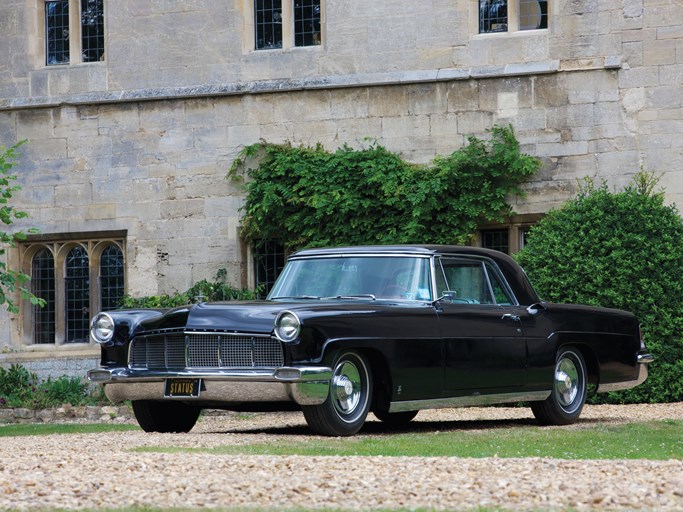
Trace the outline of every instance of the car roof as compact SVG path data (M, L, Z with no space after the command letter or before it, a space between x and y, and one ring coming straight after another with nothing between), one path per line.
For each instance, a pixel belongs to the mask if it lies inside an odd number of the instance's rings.
M292 254L289 258L318 256L368 254L391 254L422 255L445 254L457 254L481 256L496 258L505 257L504 253L489 249L467 246L442 245L430 244L411 244L407 245L374 245L320 248L300 250Z

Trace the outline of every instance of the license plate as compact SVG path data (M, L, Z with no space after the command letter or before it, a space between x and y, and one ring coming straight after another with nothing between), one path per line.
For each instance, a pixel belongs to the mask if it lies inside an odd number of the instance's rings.
M174 398L182 398L199 397L201 385L201 379L167 379L165 382L165 397Z

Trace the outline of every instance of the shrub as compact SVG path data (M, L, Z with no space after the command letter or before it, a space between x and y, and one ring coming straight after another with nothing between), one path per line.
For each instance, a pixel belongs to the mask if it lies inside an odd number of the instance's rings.
M624 309L635 313L642 324L646 345L657 359L650 366L650 375L646 383L631 390L603 395L593 399L608 402L670 402L683 400L683 280L680 273L683 268L683 221L675 206L665 206L663 191L655 192L657 180L652 173L640 172L633 183L620 192L612 194L604 184L598 187L589 180L583 182L577 197L558 209L551 212L531 230L525 249L516 257L546 301L569 302Z
M496 126L490 130L490 141L469 137L467 146L447 156L437 156L430 166L407 163L396 154L376 144L360 151L345 146L332 153L321 147L294 147L290 144L270 144L264 142L246 147L230 169L229 176L237 180L245 179L246 196L241 231L243 238L256 246L263 240L280 240L289 250L313 246L413 243L464 243L470 240L481 220L502 221L512 210L506 199L510 194L523 194L519 185L540 168L540 160L521 152L512 128ZM259 162L256 168L250 168L247 163L255 159Z
M30 372L24 367L14 363L9 369L0 368L0 407L11 407L37 409L59 406L65 404L70 404L74 406L107 403L107 400L98 389L91 393L86 382L77 377L62 376L54 380L50 378L44 381L40 381L36 374Z
M184 292L177 292L171 295L167 294L139 297L124 296L121 306L125 308L171 308L204 301L254 300L260 290L236 289L226 283L227 273L226 269L219 269L214 277L213 282L203 279Z

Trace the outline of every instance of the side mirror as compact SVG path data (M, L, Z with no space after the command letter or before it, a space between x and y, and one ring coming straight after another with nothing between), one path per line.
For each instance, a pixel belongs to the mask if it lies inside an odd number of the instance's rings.
M457 291L453 291L449 290L448 291L444 291L440 297L436 299L435 303L436 302L444 300L451 302L453 302L456 298L457 300Z

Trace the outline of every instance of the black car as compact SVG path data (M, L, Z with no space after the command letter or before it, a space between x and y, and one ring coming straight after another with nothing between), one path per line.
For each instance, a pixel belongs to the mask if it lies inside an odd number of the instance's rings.
M577 420L583 407L589 382L597 385L598 392L626 389L644 382L651 356L646 352L635 315L619 310L541 302L522 269L509 256L495 251L467 246L375 246L303 250L292 255L266 301L203 303L167 310L122 310L98 313L92 321L91 335L101 346L101 366L88 372L89 380L104 384L106 394L114 403L130 399L140 427L149 432L190 431L203 408L275 410L291 406L300 407L310 428L320 434L337 436L354 435L363 425L370 410L383 422L408 423L420 409L492 404L527 401L541 424L568 424Z

